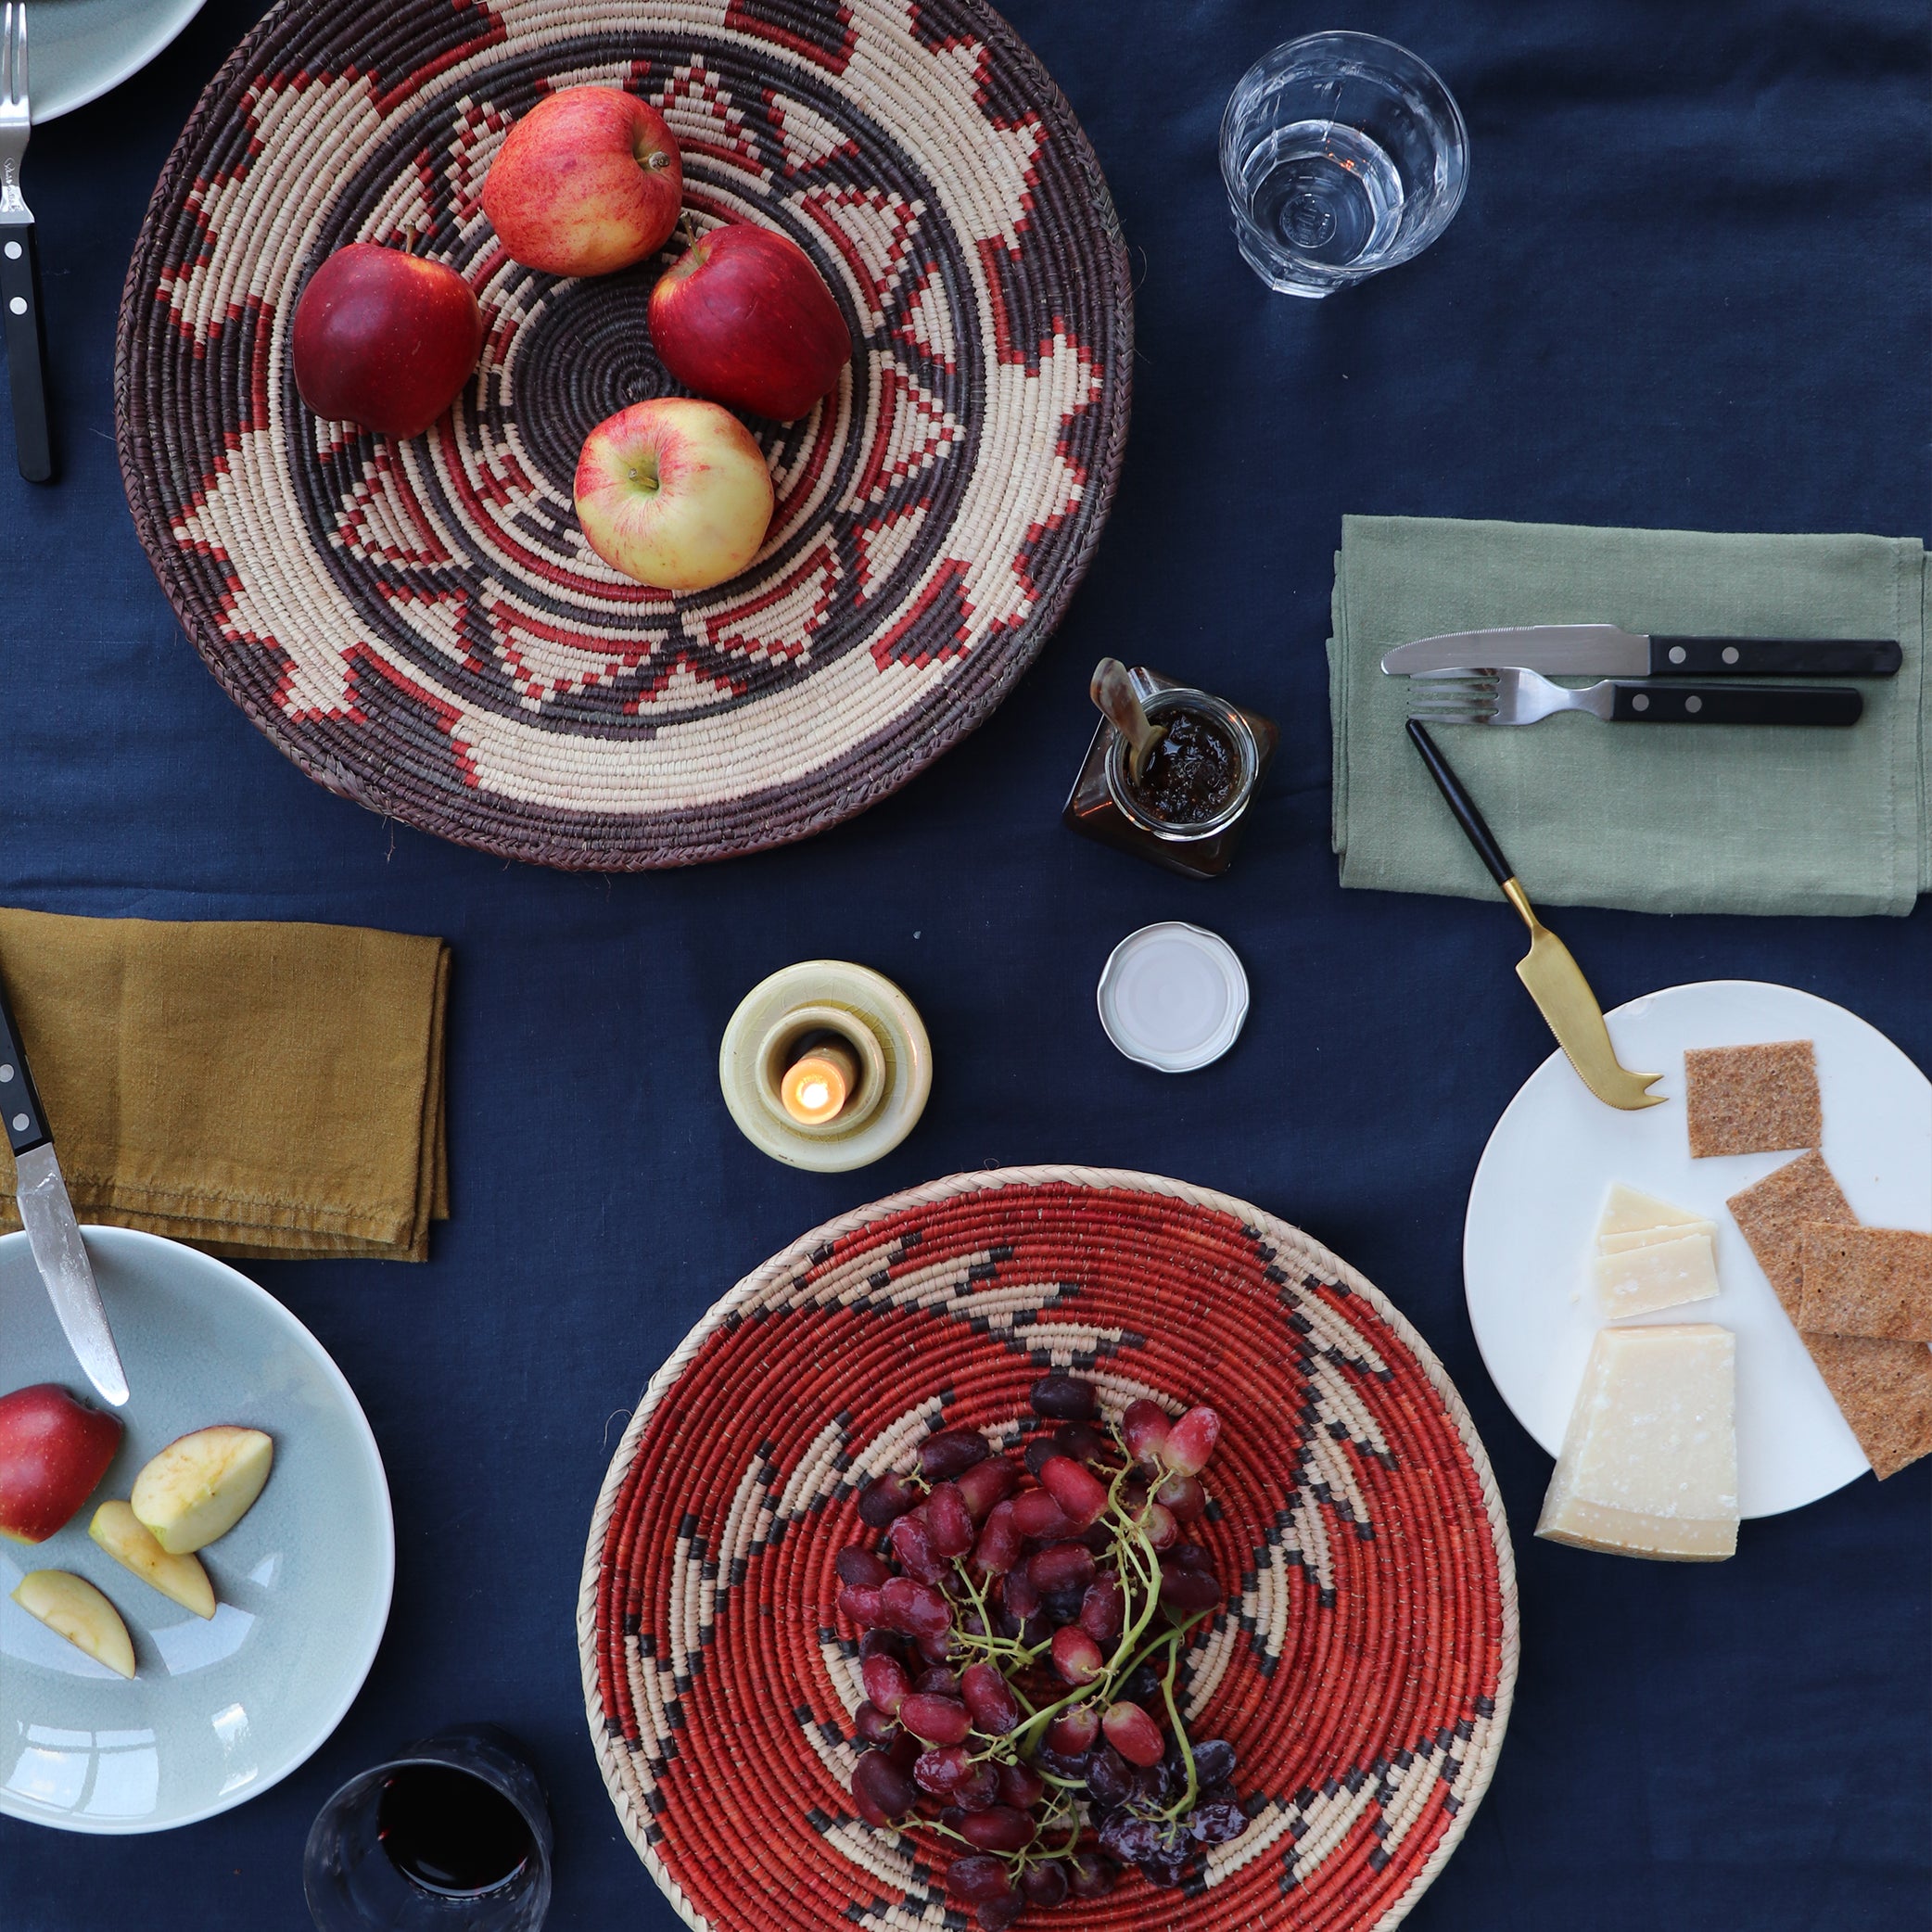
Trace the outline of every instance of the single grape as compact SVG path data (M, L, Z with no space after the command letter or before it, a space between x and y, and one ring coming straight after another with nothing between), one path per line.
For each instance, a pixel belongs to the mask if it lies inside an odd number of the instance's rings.
M1001 1802L998 1773L992 1762L982 1762L973 1766L970 1776L956 1788L955 1801L963 1811L985 1812Z
M1245 1830L1248 1820L1239 1803L1231 1799L1214 1799L1198 1801L1186 1819L1188 1830L1197 1842L1206 1845L1227 1843L1239 1837Z
M947 1894L963 1904L975 1905L985 1900L998 1896L1012 1888L1007 1865L999 1858L976 1853L956 1859L947 1869L945 1882Z
M1130 1672L1120 1686L1121 1694L1128 1700L1145 1705L1160 1699L1162 1680L1150 1664L1142 1663Z
M984 1437L975 1430L962 1428L940 1431L926 1438L919 1451L922 1472L932 1483L951 1479L988 1458L991 1451Z
M976 1909L976 1918L984 1932L1004 1932L1023 1915L1025 1903L1023 1897L1015 1888L1007 1893L984 1901Z
M1122 1433L1128 1455L1138 1464L1157 1465L1172 1427L1171 1418L1158 1404L1145 1399L1138 1399L1128 1405L1122 1417Z
M1206 1739L1194 1744L1192 1749L1198 1781L1201 1786L1207 1786L1224 1783L1230 1778L1239 1762L1232 1745L1219 1739Z
M1043 1464L1039 1481L1076 1529L1082 1532L1092 1526L1105 1510L1108 1498L1106 1487L1087 1468L1069 1456L1059 1453Z
M1041 1594L1024 1568L1017 1568L1004 1580L1002 1602L1006 1611L1023 1621L1036 1614L1041 1606Z
M1063 1681L1072 1686L1078 1687L1091 1682L1105 1670L1105 1660L1099 1646L1088 1633L1076 1624L1059 1629L1052 1641L1051 1657L1054 1668Z
M889 1473L874 1481L860 1495L857 1510L862 1522L874 1529L884 1529L918 1504L921 1494L907 1477L895 1473Z
M974 1775L976 1769L963 1746L956 1745L925 1750L919 1756L912 1769L912 1776L919 1787L935 1796L950 1799Z
M1076 1422L1063 1424L1053 1432L1052 1443L1059 1453L1082 1465L1111 1462L1113 1455L1113 1445L1108 1437L1091 1424Z
M954 1643L953 1633L948 1631L918 1637L915 1641L915 1648L921 1660L929 1667L950 1664Z
M1030 1392L1030 1405L1037 1416L1057 1421L1091 1421L1098 1412L1098 1392L1092 1382L1063 1373L1051 1373L1036 1382Z
M882 1588L865 1588L845 1584L840 1587L837 1600L839 1611L862 1630L869 1630L879 1622L883 1615Z
M1169 1510L1157 1502L1149 1506L1143 1528L1150 1542L1157 1552L1163 1552L1171 1548L1179 1538L1179 1524Z
M900 1734L900 1728L891 1717L868 1699L860 1703L854 1716L854 1729L856 1737L863 1743L883 1748L889 1747Z
M859 1641L858 1655L861 1660L876 1656L888 1656L903 1660L904 1653L903 1640L896 1633L882 1627L866 1629Z
M1069 1894L1069 1881L1066 1867L1058 1861L1048 1861L1029 1866L1020 1878L1020 1888L1028 1904L1044 1909L1052 1909L1062 1903Z
M998 1456L980 1463L963 1472L954 1481L975 1522L983 1522L994 1507L1010 1494L1019 1482L1022 1468L1010 1457Z
M1086 1848L1074 1851L1067 1860L1070 1889L1076 1898L1092 1899L1105 1896L1114 1888L1120 1876L1120 1865L1105 1852Z
M900 1519L901 1524L923 1519L928 1544L935 1557L948 1559L965 1555L972 1546L976 1532L973 1519L956 1484L944 1481L934 1487L920 1513Z
M1109 1706L1100 1722L1107 1739L1131 1765L1152 1766L1160 1763L1165 1748L1159 1729L1144 1708L1123 1699ZM917 1699L909 1699L900 1712L901 1722L923 1736L910 1716L910 1706Z
M1125 1596L1119 1577L1111 1571L1102 1571L1084 1592L1079 1615L1080 1625L1099 1646L1110 1646L1118 1642L1125 1629L1126 1608Z
M869 1750L859 1758L852 1777L852 1794L856 1807L866 1823L882 1827L910 1813L917 1802L917 1793L911 1779L883 1753Z
M835 1570L843 1584L875 1589L882 1585L892 1573L889 1568L872 1549L853 1544L840 1550L835 1559Z
M1162 1760L1153 1764L1136 1767L1131 1773L1134 1792L1156 1808L1162 1807L1185 1786L1185 1774L1172 1771L1164 1755Z
M1171 1426L1162 1460L1172 1474L1188 1477L1198 1476L1212 1456L1221 1431L1221 1419L1214 1409L1201 1405L1190 1409Z
M1099 1840L1104 1850L1124 1863L1138 1863L1144 1859L1157 1855L1159 1830L1153 1821L1125 1810L1112 1811L1099 1827Z
M861 1678L869 1701L890 1718L896 1718L907 1696L910 1693L911 1685L906 1667L895 1658L882 1656L864 1660L861 1665Z
M1002 1501L992 1508L980 1530L973 1552L973 1562L986 1575L1004 1575L1021 1562L1024 1540L1015 1523L1010 1504Z
M896 1727L896 1734L889 1745L884 1748L892 1761L909 1775L912 1774L917 1762L925 1748L921 1742L901 1727Z
M1002 1672L993 1663L982 1661L969 1666L959 1680L961 1696L977 1729L989 1735L1006 1735L1018 1727L1022 1717L1019 1705Z
M1199 1520L1206 1513L1207 1504L1206 1493L1198 1479L1191 1476L1171 1475L1161 1481L1153 1492L1154 1499L1171 1513L1178 1523Z
M1139 1862L1139 1870L1150 1884L1162 1888L1175 1888L1181 1884L1185 1860L1171 1858L1147 1858Z
M963 1743L971 1730L971 1719L964 1704L956 1698L914 1691L904 1699L896 1714L900 1722L915 1735L933 1745L948 1746Z
M1037 1489L1022 1493L1011 1499L1014 1523L1024 1537L1045 1541L1067 1536L1074 1533L1074 1526L1049 1490Z
M1165 1555L1164 1568L1206 1571L1213 1570L1213 1555L1200 1544L1185 1540L1176 1543Z
M1093 1554L1076 1543L1052 1544L1036 1552L1027 1561L1027 1575L1042 1595L1062 1589L1075 1589L1083 1594L1097 1573Z
M1055 1717L1046 1731L1046 1748L1064 1758L1083 1755L1093 1748L1101 1727L1100 1714L1092 1706L1084 1704L1073 1707Z
M934 1548L922 1508L902 1516L894 1523L890 1536L893 1550L906 1574L924 1583L937 1584L950 1575L949 1563Z
M917 1639L931 1636L945 1637L950 1633L953 1616L951 1605L943 1593L930 1583L907 1577L895 1577L879 1590L883 1622Z
M1014 1761L998 1765L998 1777L1000 1802L1028 1811L1040 1802L1047 1789L1044 1779L1029 1764Z
M959 1672L947 1665L934 1665L922 1673L911 1687L916 1691L926 1694L956 1697L960 1695L960 1680Z
M1077 1786L1086 1782L1091 1765L1091 1752L1062 1754L1043 1744L1035 1750L1033 1761L1041 1773Z
M997 1805L990 1809L970 1814L960 1826L961 1835L978 1849L999 1852L1013 1852L1023 1849L1036 1836L1036 1824L1030 1813L1011 1807Z
M1124 1804L1134 1789L1133 1773L1126 1762L1111 1745L1104 1745L1093 1752L1087 1783L1091 1796L1099 1806L1110 1809Z
M1049 1592L1042 1599L1042 1616L1055 1631L1068 1625L1077 1625L1085 1593L1081 1586L1075 1584Z
M1221 1602L1223 1594L1220 1582L1212 1573L1196 1570L1168 1570L1163 1576L1160 1595L1163 1608L1180 1620L1212 1609Z

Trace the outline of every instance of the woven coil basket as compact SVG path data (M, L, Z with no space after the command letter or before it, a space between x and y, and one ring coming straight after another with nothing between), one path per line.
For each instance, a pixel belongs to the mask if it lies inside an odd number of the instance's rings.
M1516 1680L1518 1633L1512 1548L1487 1459L1455 1389L1405 1319L1362 1277L1298 1230L1238 1201L1170 1180L1109 1170L1036 1168L959 1176L857 1211L816 1231L750 1276L707 1315L653 1379L612 1463L592 1519L578 1620L594 1746L622 1824L658 1883L692 1926L787 1932L846 1922L905 1927L950 1924L940 1875L950 1855L934 1833L875 1831L857 1819L848 1794L858 1646L834 1612L836 1552L860 1537L856 1495L883 1469L914 1468L917 1442L936 1426L1011 1427L1049 1366L1092 1375L1111 1414L1139 1395L1216 1406L1226 1426L1208 1480L1217 1509L1192 1531L1211 1545L1231 1600L1188 1651L1184 1705L1193 1735L1229 1738L1252 1820L1180 1891L1153 1896L1137 1875L1106 1898L1028 1924L1210 1932L1266 1925L1358 1932L1399 1922L1450 1856L1493 1773Z
M988 716L1039 650L1088 563L1110 502L1126 434L1132 337L1129 270L1100 170L1065 100L1007 24L976 0L284 0L243 43L201 98L160 178L134 253L121 313L116 379L120 453L138 533L184 627L223 686L277 746L323 784L413 825L509 858L626 870L680 864L778 845L838 822L896 788ZM675 597L632 583L591 553L576 523L570 485L584 435L619 407L676 389L649 346L646 302L667 255L611 277L558 280L507 259L480 207L482 180L512 121L549 91L581 83L627 87L661 109L680 144L693 224L750 220L782 230L809 252L847 316L857 352L840 388L795 425L749 420L771 464L779 505L764 551L745 574L711 592ZM342 244L406 240L467 278L488 322L480 369L449 416L424 437L401 442L315 419L295 391L288 345L295 302L309 273Z

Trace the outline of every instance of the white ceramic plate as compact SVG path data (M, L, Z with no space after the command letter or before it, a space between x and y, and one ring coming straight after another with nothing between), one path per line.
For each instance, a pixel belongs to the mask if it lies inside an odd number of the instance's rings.
M205 0L28 0L29 76L32 121L40 124L96 98L143 68L171 44L205 4Z
M1629 1003L1606 1016L1612 1040L1626 1068L1662 1072L1667 1105L1623 1113L1594 1099L1558 1052L1533 1073L1503 1114L1482 1155L1469 1198L1464 1252L1467 1297L1476 1337L1491 1376L1517 1418L1552 1456L1557 1454L1595 1333L1603 1325L1586 1272L1605 1189L1617 1179L1715 1221L1719 1297L1636 1319L1647 1323L1716 1321L1737 1333L1739 1499L1746 1518L1776 1514L1827 1495L1869 1465L1725 1206L1726 1198L1798 1156L1793 1151L1691 1160L1683 1102L1684 1049L1808 1037L1815 1042L1824 1113L1824 1156L1854 1211L1865 1224L1925 1229L1932 1225L1932 1084L1891 1041L1845 1009L1795 989L1754 982L1719 981L1671 987Z
M313 1336L265 1291L220 1261L147 1233L90 1227L84 1237L132 1388L121 1445L103 1482L71 1522L38 1546L0 1541L0 1813L76 1831L125 1834L184 1824L241 1804L301 1764L337 1726L366 1676L386 1624L395 1569L389 1498L376 1444L350 1386ZM225 1420L264 1428L276 1442L273 1474L258 1503L229 1533L200 1554L221 1604L211 1622L175 1606L98 1550L85 1532L97 1502L128 1493L134 1475L155 1451L188 1430ZM23 1234L0 1237L0 1390L48 1380L92 1397L56 1321ZM9 1595L28 1570L70 1569L103 1589L128 1624L137 1658L137 1678L126 1683L32 1619Z

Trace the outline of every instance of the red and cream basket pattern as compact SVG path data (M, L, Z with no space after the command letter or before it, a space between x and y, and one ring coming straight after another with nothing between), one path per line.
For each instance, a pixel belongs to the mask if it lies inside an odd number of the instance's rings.
M944 1843L931 1833L877 1831L858 1821L848 1798L858 1646L834 1612L836 1552L858 1538L857 1493L885 1468L914 1467L916 1443L934 1427L1018 1428L1031 1382L1051 1366L1091 1375L1112 1414L1139 1395L1214 1405L1225 1418L1204 1534L1231 1600L1188 1653L1188 1728L1233 1742L1252 1823L1180 1890L1153 1896L1137 1874L1107 1898L1026 1923L1197 1932L1274 1926L1358 1932L1400 1921L1451 1854L1493 1773L1516 1680L1518 1630L1511 1543L1487 1459L1459 1397L1424 1342L1370 1283L1298 1230L1240 1201L1167 1179L1110 1170L1040 1167L958 1176L842 1216L760 1267L713 1308L653 1379L611 1465L592 1520L578 1621L591 1733L618 1815L654 1876L692 1926L778 1932L843 1924L900 1927L964 1924L944 1900Z
M516 859L616 870L680 864L785 843L843 820L892 791L987 717L1036 654L1084 572L1106 515L1125 439L1133 339L1129 269L1103 177L1073 114L1032 54L981 0L284 0L245 40L199 102L157 186L123 295L116 377L121 458L138 531L183 624L223 686L276 744L321 783L407 822ZM627 579L591 553L576 523L570 487L582 438L608 413L675 387L649 347L646 302L667 256L610 277L560 280L511 262L480 208L483 178L511 122L548 92L583 83L629 88L662 110L680 144L693 224L747 219L785 232L810 253L847 316L857 352L840 388L798 424L748 420L771 464L779 506L763 552L745 574L711 592L674 597ZM288 352L294 304L309 273L344 243L406 241L465 275L487 317L480 369L450 414L424 437L403 442L316 419L297 396Z

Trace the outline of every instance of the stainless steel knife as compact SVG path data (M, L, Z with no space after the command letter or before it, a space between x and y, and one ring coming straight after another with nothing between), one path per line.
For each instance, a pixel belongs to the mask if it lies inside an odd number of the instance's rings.
M31 1248L61 1326L80 1365L106 1401L118 1407L129 1400L129 1388L56 1156L52 1138L4 988L0 985L0 1107L18 1171L17 1203Z
M1490 629L1439 635L1395 646L1379 660L1385 675L1413 675L1442 669L1515 667L1544 674L1620 677L1882 677L1896 674L1901 663L1900 646L1895 640L1791 640L1630 633L1609 624L1585 623Z

